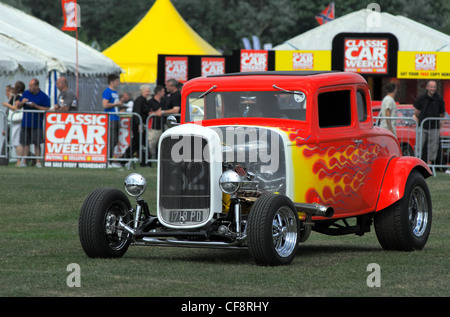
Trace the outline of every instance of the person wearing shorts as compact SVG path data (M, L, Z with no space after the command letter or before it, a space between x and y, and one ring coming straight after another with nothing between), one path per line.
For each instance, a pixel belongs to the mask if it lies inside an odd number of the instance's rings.
M43 167L40 161L41 145L44 141L43 132L43 126L44 114L36 110L48 110L50 107L50 98L43 92L39 89L39 82L35 77L29 81L29 89L24 92L20 101L18 104L18 109L23 108L24 112L22 122L20 136L20 143L23 149L22 156L29 156L30 150L30 145L34 145L34 155L36 158L36 167ZM23 164L24 160L22 160Z

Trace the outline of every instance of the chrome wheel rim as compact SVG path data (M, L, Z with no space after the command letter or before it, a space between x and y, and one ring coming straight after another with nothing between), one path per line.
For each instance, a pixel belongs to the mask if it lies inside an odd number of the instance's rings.
M109 208L105 216L105 224L104 228L107 242L111 250L120 250L125 246L127 242L127 238L128 234L119 229L118 223L124 213L123 205L117 203L113 203Z
M297 243L297 237L298 233L297 224L297 219L293 215L292 211L286 207L281 207L276 213L273 219L272 224L272 231L273 245L276 252L280 257L287 257L291 255Z
M420 187L415 187L410 197L408 206L409 212L409 223L413 234L417 237L421 237L425 232L427 228L428 222L428 216L429 208L427 199L424 190Z

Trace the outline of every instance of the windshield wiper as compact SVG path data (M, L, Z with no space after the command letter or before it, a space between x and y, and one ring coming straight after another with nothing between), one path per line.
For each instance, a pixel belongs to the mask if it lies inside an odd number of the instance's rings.
M206 91L204 92L198 97L191 101L189 101L189 104L191 104L196 101L204 97L209 94L212 90L216 89L217 87L218 86L214 85Z
M217 87L218 86L214 85L213 86L203 93L198 97L194 100L194 101L202 98L209 94L212 90L216 89Z
M287 93L294 94L299 94L302 92L298 91L295 91L287 90L283 88L276 86L278 85L273 84L272 87L276 89L280 90Z

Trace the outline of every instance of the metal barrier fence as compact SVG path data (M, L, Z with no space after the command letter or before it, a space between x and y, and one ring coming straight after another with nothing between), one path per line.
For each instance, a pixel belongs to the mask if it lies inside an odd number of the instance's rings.
M113 113L121 118L117 123L113 123L110 115L109 120L109 130L107 143L111 145L107 148L108 166L113 167L123 167L130 169L135 163L148 164L153 162L157 162L157 142L161 134L167 128L165 124L166 118L171 115L165 115L158 117L153 115L148 117L144 126L142 118L139 114L127 112ZM43 162L44 158L45 130L45 111L37 110L19 110L14 113L33 113L37 116L41 116L36 121L42 120L42 135L38 136L36 131L32 129L28 135L24 137L25 144L32 143L36 138L40 138L40 145L38 150L31 144L29 153L24 153L16 150L10 136L14 134L14 130L18 128L20 132L21 121L17 122L9 122L7 116L2 112L0 112L0 122L4 122L4 127L5 133L4 138L5 142L0 148L0 159L20 160L26 162L26 165L34 165L38 161ZM159 121L160 130L148 129L150 123L150 129L153 122ZM69 112L75 114L108 114L104 112ZM154 142L149 141L149 136L153 137ZM177 113L174 117L181 117Z
M0 129L0 141L1 139L0 146L0 160L6 160L9 156L8 148L9 132L7 126L8 128L7 122L8 124L6 113L2 112L0 112L0 123L2 123L3 129Z
M449 118L425 118L419 127L415 119L408 117L381 117L381 116L374 119L374 125L380 125L381 120L391 120L391 122L395 121L396 125L396 135L401 147L403 156L415 156L424 160L428 164L435 175L436 169L446 170L448 167L450 170L450 122ZM428 154L428 144L430 143L428 138L434 134L429 132L427 128L428 124L441 127L435 134L437 151L436 156L429 159Z
M166 120L169 115L164 115L160 117L153 115L149 116L144 124L141 116L136 113L123 112L115 114L122 118L119 122L123 125L110 124L110 133L108 133L108 144L114 141L115 147L109 146L108 151L108 166L118 164L129 169L134 164L139 162L143 165L157 162L157 146L160 135L167 129ZM432 135L426 128L430 123L439 126L439 137L436 136L437 152L436 156L430 159L429 165L434 172L438 169L450 169L450 118L426 118L419 127L416 121L409 117L378 117L374 119L374 125L379 125L381 120L391 120L396 122L396 134L404 156L415 156L421 158L426 162L428 161L428 146L422 146L428 143L427 139ZM22 122L9 122L7 116L0 111L0 122L4 122L4 129L3 144L0 144L0 159L7 160L24 160L33 162L44 159L45 128L44 111L36 110L15 111L15 114L24 113L32 113L36 121L43 120L43 126L42 135L35 135L36 131L32 131L22 139L22 143L29 144L39 138L41 142L39 147L30 146L30 153L17 153L12 138ZM107 114L104 112L72 112L87 114ZM180 115L176 113L175 117L179 119Z
M179 122L180 114L165 114L161 116L152 115L147 118L146 125L147 129L145 146L148 151L146 151L146 164L152 163L157 163L158 146L158 142L161 135L168 127L166 124L166 119L170 116L174 116Z
M446 169L450 168L450 122L449 118L425 118L421 123L418 133L418 138L416 156L422 158L432 169L435 175L436 169L446 170ZM435 142L435 150L433 154L433 142Z
M32 122L33 126L39 127L40 122L43 122L44 114L46 112L39 110L18 110L13 112L12 116L6 119L4 128L6 144L4 145L6 154L6 160L31 161L35 164L43 159L43 141L44 143L43 127L39 130L30 129L29 132L21 136L22 116L26 113L31 113L30 122ZM23 144L26 146L19 146L19 144ZM22 162L22 166L26 165ZM34 145L39 143L39 146Z
M137 162L144 162L145 158L143 154L144 149L142 147L145 129L143 125L142 117L138 113L123 112L118 113L113 113L121 119L115 125L111 116L109 117L110 129L108 136L108 156L109 166L116 167L122 167L122 164L129 169L131 165ZM105 112L99 112L103 114Z

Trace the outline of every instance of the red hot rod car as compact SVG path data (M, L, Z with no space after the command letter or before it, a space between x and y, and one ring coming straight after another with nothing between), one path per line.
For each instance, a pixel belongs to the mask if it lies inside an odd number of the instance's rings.
M94 190L86 199L81 209L79 228L81 245L89 257L121 257L130 245L145 245L242 249L246 247L258 265L284 265L292 261L300 244L307 240L312 231L329 235L364 234L374 225L378 241L384 249L415 250L424 248L430 232L432 212L430 194L425 179L431 175L430 168L420 159L402 156L398 141L389 131L373 126L370 95L367 83L359 74L339 72L260 72L231 74L192 79L182 89L181 124L164 131L159 143L156 216L142 197L147 183L143 176L133 173L125 179L125 191L136 199L136 208L132 207L126 195L121 190L104 188Z

